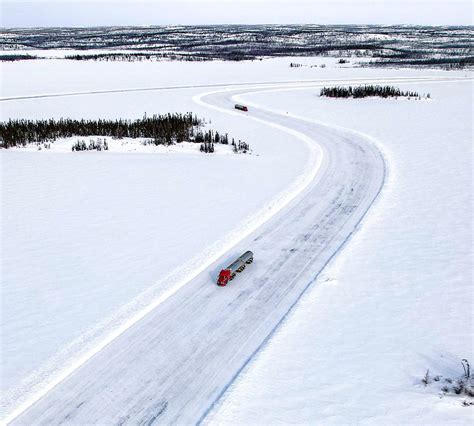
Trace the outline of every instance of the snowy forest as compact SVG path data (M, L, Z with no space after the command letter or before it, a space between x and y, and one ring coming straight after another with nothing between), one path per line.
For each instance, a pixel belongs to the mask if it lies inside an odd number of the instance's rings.
M334 87L325 87L321 89L320 96L339 98L361 98L375 96L384 98L393 97L419 97L418 93L414 91L401 91L400 89L393 86L365 85L364 86L354 87L349 86L345 87L336 86ZM428 93L427 98L431 97Z
M38 49L70 49L77 51L65 57L71 60L117 61L170 60L184 61L225 60L235 61L287 56L334 56L342 58L368 57L374 59L359 65L370 67L400 66L454 69L472 68L474 62L472 43L473 27L421 26L313 25L206 25L198 26L107 27L85 28L70 28L59 31L54 28L5 28L0 31L0 49L9 52ZM33 56L17 55L10 53L8 57L0 55L0 62L37 58ZM91 50L109 50L98 53Z
M203 121L191 113L181 114L170 114L156 115L135 120L107 120L103 119L93 120L76 120L67 118L43 120L11 120L0 123L0 146L4 148L19 146L24 146L30 143L52 142L60 138L75 136L107 136L119 139L124 137L135 138L146 138L151 139L150 143L157 145L168 145L185 141L200 143L207 142L229 144L229 138L227 134L221 134L212 130L202 131Z

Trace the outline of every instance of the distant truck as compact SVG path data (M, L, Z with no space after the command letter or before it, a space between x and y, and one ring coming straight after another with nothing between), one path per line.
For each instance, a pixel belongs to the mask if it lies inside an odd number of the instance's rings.
M237 273L242 272L245 268L247 264L251 264L253 261L253 254L251 251L247 251L238 258L226 268L221 270L218 278L217 283L220 286L226 286L228 282L234 279Z
M236 109L247 112L248 111L248 107L244 105L239 104L235 104L235 109Z

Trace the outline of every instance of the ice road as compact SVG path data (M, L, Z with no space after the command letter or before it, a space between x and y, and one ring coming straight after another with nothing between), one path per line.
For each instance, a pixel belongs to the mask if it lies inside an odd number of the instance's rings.
M282 210L217 262L211 270L202 273L121 335L13 420L12 424L106 424L199 423L254 354L261 347L318 274L351 236L381 190L385 175L385 163L377 147L364 135L332 128L319 124L257 108L253 108L241 120L256 119L286 131L290 138L304 138L318 148L319 158L317 173L303 191ZM218 270L234 256L247 248L255 253L255 262L225 288L216 287L215 280ZM238 89L213 93L203 97L202 102L234 113L232 96L245 91Z

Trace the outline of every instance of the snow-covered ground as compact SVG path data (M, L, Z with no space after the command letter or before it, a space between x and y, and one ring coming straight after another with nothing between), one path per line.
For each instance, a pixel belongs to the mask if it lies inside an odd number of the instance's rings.
M179 154L161 155L103 152L24 152L20 149L2 152L2 199L3 291L2 328L5 351L2 370L5 402L9 404L30 391L106 335L120 323L159 296L163 291L204 265L239 235L232 234L245 227L277 201L303 169L308 155L306 145L295 145L292 161L288 161L285 148L286 138L276 130L261 131L261 125L249 125L241 135L252 132L267 140L259 145L260 155L239 155ZM271 179L264 178L274 166L280 172ZM258 139L245 138L252 145Z
M210 266L172 297L156 306L147 317L127 329L86 363L80 362L71 374L15 421L20 424L35 422L50 424L60 423L64 418L76 423L150 422L158 417L165 423L193 423L203 416L223 389L299 296L313 276L342 245L381 189L385 167L379 152L361 135L348 135L281 115L270 114L254 109L247 120L263 121L289 135L289 141L304 140L310 148L302 191L290 191L294 196L300 192L301 196L227 254ZM250 247L255 251L257 259L245 276L223 292L209 278L209 270L212 276L237 253ZM230 92L219 92L197 97L196 102L209 103L220 110L235 114ZM321 145L314 142L316 136Z
M1 97L22 96L90 91L99 91L120 89L219 84L255 82L268 82L341 79L434 76L469 76L469 71L456 71L446 72L435 70L351 68L349 64L338 64L336 58L327 57L307 58L290 57L263 60L232 62L221 61L203 62L106 62L59 60L47 60L21 61L8 63L0 62L0 67L2 74L2 90ZM290 62L308 65L297 68L290 68ZM140 115L142 110L138 109L133 112ZM8 113L14 105L8 105ZM354 57L351 62L360 60ZM96 99L90 98L89 104ZM167 100L172 101L173 94ZM159 97L169 96L164 93ZM153 98L156 106L157 99Z
M39 151L44 154L53 153L71 153L73 147L79 142L83 142L88 146L91 142L101 146L101 152L108 154L110 153L141 154L197 154L202 155L199 143L185 142L169 145L154 145L151 138L125 138L117 139L110 137L96 136L92 135L89 137L75 137L61 138L53 142L31 144L10 148L10 151L31 152ZM220 155L234 154L232 145L215 144L214 149L214 154ZM94 155L99 151L95 150L87 150L76 152L76 155ZM104 142L107 143L108 150L102 149L104 146Z
M209 423L239 423L406 424L471 424L474 418L471 407L460 406L465 397L444 395L435 383L426 387L420 382L428 368L432 377L457 378L463 375L461 358L473 359L472 276L472 82L430 84L412 83L401 87L431 93L432 102L403 102L387 99L339 100L318 98L313 90L261 93L242 97L250 102L364 132L376 137L386 157L389 172L388 179L381 197L352 241L319 278L284 324L224 397L219 406L209 417Z
M191 110L201 117L213 116L209 126L246 141L254 151L252 155L226 155L218 157L204 154L155 155L133 153L116 155L113 151L71 153L66 144L51 144L52 149L29 153L27 149L2 151L2 283L2 330L4 346L2 377L4 411L8 411L70 364L130 317L161 295L167 289L205 265L261 217L277 205L304 171L309 154L306 144L292 142L280 131L251 121L242 126L242 113L229 121L227 114L214 112L193 102L192 97L204 89L189 89L175 92L114 94L52 99L10 101L2 103L2 118L96 117L135 118L154 113ZM291 162L288 157L289 142L292 150ZM60 152L63 146L68 153Z
M192 97L208 89L188 89L87 95L2 102L1 119L16 118L80 117L137 118L144 114L190 110L213 121L209 126L251 143L253 156L211 156L184 153L167 155L57 152L64 144L49 152L2 152L2 269L3 409L7 412L47 381L124 320L164 292L168 284L191 274L199 262L213 260L235 236L235 229L248 229L249 221L280 201L283 194L307 172L308 146L276 129L192 103ZM245 97L249 101L369 133L379 140L390 169L388 184L379 202L354 239L325 274L210 418L220 422L303 421L364 422L373 417L380 422L466 420L469 408L447 407L446 400L415 385L427 368L444 371L436 356L470 357L461 351L472 344L467 297L469 293L470 153L471 121L470 117L471 83L410 84L407 88L431 92L432 102L364 99L360 101L318 99L318 89L273 92ZM434 76L465 77L465 72L353 69L338 66L332 58L282 58L247 63L104 63L37 60L2 65L2 97L154 87L278 81ZM289 62L330 65L325 68L289 68ZM420 402L402 410L411 397ZM419 408L429 416L417 418Z

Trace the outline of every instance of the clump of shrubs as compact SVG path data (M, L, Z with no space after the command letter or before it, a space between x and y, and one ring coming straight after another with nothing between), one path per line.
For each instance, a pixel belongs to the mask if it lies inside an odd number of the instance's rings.
M210 130L203 132L199 130L196 134L192 134L190 141L197 143L220 143L226 145L229 143L228 134L220 134L216 131Z
M91 140L93 139L90 140L88 146L84 140L79 141L79 140L73 145L72 146L72 151L89 151L93 150L100 151L104 150L106 151L109 149L108 144L105 137L103 141L99 138L98 137L97 141Z
M237 154L241 153L245 154L249 152L250 152L250 148L249 144L240 140L239 139L237 143L233 137L232 140L231 144L233 152L233 153ZM213 153L215 152L214 143L212 139L208 139L202 143L201 142L200 151L206 153Z
M462 400L462 406L474 406L474 381L471 375L470 365L467 359L463 359L461 362L464 372L465 373L456 379L448 378L450 377L443 378L443 376L439 375L431 377L428 369L420 382L426 387L436 381L443 386L439 387L443 397L445 395L460 396L467 399Z
M233 152L237 154L239 153L243 153L245 154L250 151L250 146L246 143L240 140L239 140L237 144L233 138L232 141Z
M40 142L36 143L38 151L40 151L44 148L45 149L51 149L51 143L38 143Z
M203 142L200 147L200 151L206 153L214 153L215 151L214 147L214 143L210 142Z

